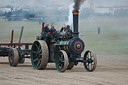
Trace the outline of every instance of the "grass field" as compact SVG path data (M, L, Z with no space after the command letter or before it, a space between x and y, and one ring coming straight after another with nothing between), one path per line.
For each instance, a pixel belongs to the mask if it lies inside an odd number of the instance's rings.
M80 19L79 30L81 36L80 36L85 43L86 47L85 51L86 50L92 50L98 54L111 54L124 55L128 55L128 26L127 21L128 23L128 17L96 17L93 17L85 19ZM2 19L0 19L0 42L10 42L10 40L11 30L14 29L15 31L14 35L15 33L14 41L17 42L18 40L21 28L21 26L23 26L25 27L23 35L22 42L32 42L35 40L36 36L39 36L41 31L41 26L38 22L30 21L11 21L13 22L6 21ZM63 26L64 22L56 22L55 25L56 29L59 30ZM97 29L99 26L101 29L101 34L99 35L98 36Z

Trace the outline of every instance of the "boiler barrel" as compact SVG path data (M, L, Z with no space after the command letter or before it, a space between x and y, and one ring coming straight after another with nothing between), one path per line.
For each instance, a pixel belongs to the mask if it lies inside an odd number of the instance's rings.
M57 41L55 45L55 48L59 50L63 50L67 52L71 52L69 50L68 44L69 46L69 40L64 40L66 41L59 40L61 41Z
M65 40L56 41L58 42L55 44L56 51L57 50L64 50L68 53L75 54L81 54L83 51L85 46L83 41L79 38L74 38L72 39L63 41Z

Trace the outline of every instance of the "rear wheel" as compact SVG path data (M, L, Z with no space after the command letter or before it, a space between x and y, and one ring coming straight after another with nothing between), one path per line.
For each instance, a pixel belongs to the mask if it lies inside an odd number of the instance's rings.
M87 51L84 55L84 62L83 63L86 70L90 72L94 71L96 67L97 63L96 55L92 52L91 51Z
M17 66L19 60L19 56L18 51L16 48L10 48L9 52L9 56L8 57L10 66L15 67Z
M34 69L41 70L45 69L47 65L49 56L47 43L46 42L42 40L37 40L39 41L35 41L32 46L31 53L31 62Z
M67 69L69 62L68 63L68 58L67 54L64 50L60 50L59 53L58 51L55 57L55 60L56 68L59 72L63 72Z

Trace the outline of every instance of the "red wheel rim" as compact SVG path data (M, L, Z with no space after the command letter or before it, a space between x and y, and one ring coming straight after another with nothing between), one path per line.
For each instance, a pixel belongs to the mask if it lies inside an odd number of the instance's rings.
M12 62L13 60L13 54L11 52L9 56L9 61Z

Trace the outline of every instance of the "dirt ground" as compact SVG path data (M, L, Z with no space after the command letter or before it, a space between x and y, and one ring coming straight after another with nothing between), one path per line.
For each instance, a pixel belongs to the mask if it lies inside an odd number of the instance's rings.
M128 56L126 55L97 55L97 67L95 71L93 72L87 72L84 68L82 63L79 63L79 65L71 70L67 71L64 73L59 73L55 68L55 64L48 64L47 69L45 70L35 70L33 69L31 64L30 59L26 59L26 62L23 64L18 64L18 67L10 67L8 63L8 58L1 57L0 60L0 85L128 85Z

